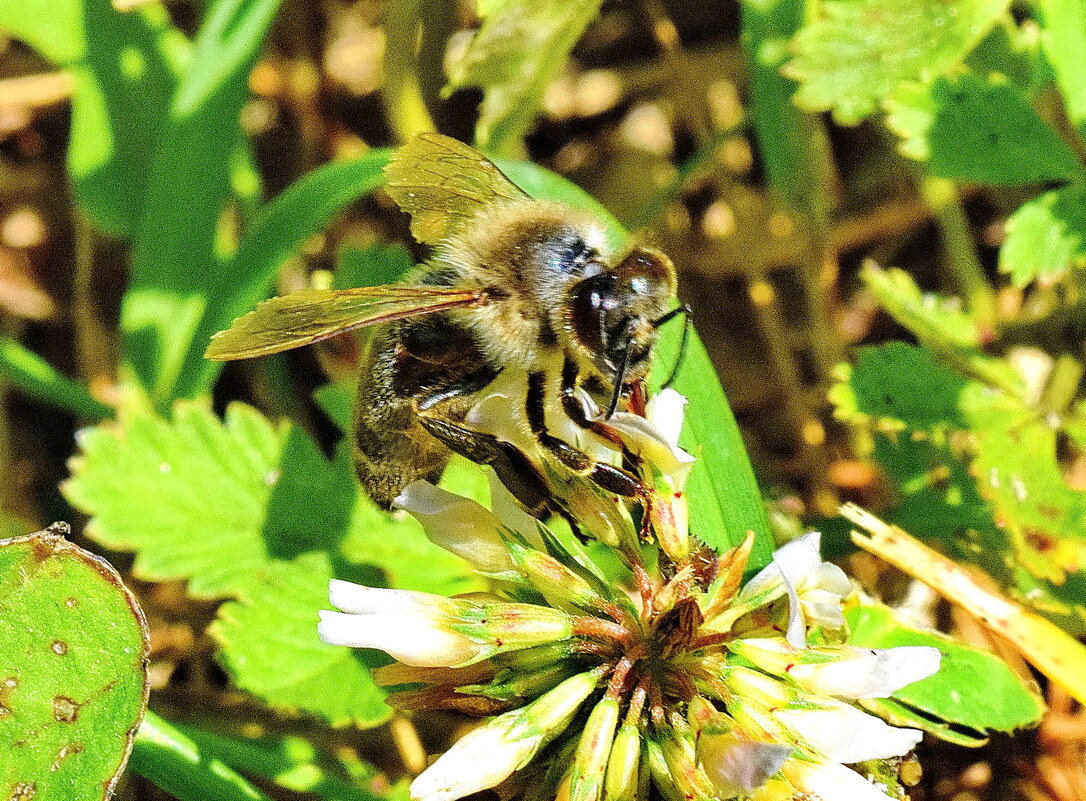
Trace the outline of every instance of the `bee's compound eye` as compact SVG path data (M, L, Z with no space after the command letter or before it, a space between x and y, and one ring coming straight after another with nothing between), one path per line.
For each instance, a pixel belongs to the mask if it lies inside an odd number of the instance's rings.
M571 304L570 321L577 339L588 349L595 353L604 353L608 348L609 331L613 326L613 311L618 305L618 279L612 272L601 272L577 283L571 294Z

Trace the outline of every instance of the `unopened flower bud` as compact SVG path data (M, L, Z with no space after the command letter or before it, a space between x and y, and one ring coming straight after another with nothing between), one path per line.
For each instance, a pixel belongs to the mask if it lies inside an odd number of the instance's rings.
M412 782L410 793L414 801L451 801L495 786L526 765L544 745L562 732L573 718L580 706L596 687L598 675L595 671L572 677L523 708L506 713L464 736Z
M605 600L579 575L553 557L536 549L524 547L514 542L508 542L508 548L516 567L532 586L553 606L571 611L578 610L603 610L607 605Z
M697 761L695 745L690 734L673 729L664 735L661 744L662 752L674 783L687 801L708 801L714 798L716 793L715 788L702 767Z
M496 602L461 607L456 617L448 622L448 628L468 638L480 646L478 656L472 659L483 659L505 651L512 651L556 641L568 639L573 633L573 618L558 609L531 604Z
M634 801L638 798L639 778L639 765L641 761L641 736L636 724L625 724L617 732L607 763L605 783L605 801Z
M576 751L571 774L570 793L570 801L598 801L603 789L605 773L612 747L619 718L619 705L616 699L604 696L594 707L587 720Z

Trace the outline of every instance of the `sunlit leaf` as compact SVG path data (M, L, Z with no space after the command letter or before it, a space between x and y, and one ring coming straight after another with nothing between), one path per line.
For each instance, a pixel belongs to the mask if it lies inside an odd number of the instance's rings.
M855 124L873 112L902 80L927 81L948 71L965 57L1008 6L1008 0L973 0L952 3L936 0L903 3L898 0L830 0L818 6L819 15L792 40L796 55L784 71L802 84L794 98L801 107L816 111L832 110L837 121Z
M255 694L279 709L314 711L335 725L350 723L366 728L385 722L392 712L383 702L384 694L373 682L361 651L326 645L317 638L317 611L328 608L328 582L334 576L327 554L306 554L291 562L276 562L260 573L238 600L223 604L211 631L221 649L221 660L237 686Z
M93 398L85 386L62 375L53 365L15 341L5 337L0 339L0 375L14 387L40 400L83 417L96 420L111 416L113 412L109 407Z
M888 100L889 114L888 123L903 139L901 149L907 155L927 162L933 175L952 179L1010 185L1024 183L1072 179L1082 174L1082 168L1074 154L1054 130L1043 121L1031 107L1023 91L998 76L985 78L966 72L949 77L941 76L929 85L910 83L901 85Z
M198 389L192 382L206 369L193 343L211 306L221 303L238 276L225 273L218 243L220 217L232 193L236 151L244 142L238 118L249 95L248 78L281 0L217 0L209 5L194 45L191 62L171 101L168 118L151 161L144 206L135 238L129 287L122 302L121 319L124 357L135 378L162 410L176 397L194 394Z
M107 800L126 761L147 701L147 661L150 644L142 612L114 569L103 560L64 540L59 528L0 542L0 720L0 785L11 798L41 801Z
M179 801L269 801L267 796L220 759L208 753L185 731L149 711L138 731L129 766L131 771L147 778Z
M947 427L962 428L967 424L959 409L960 394L967 388L967 381L957 372L937 362L929 350L900 342L891 342L880 346L860 348L855 367L845 366L840 372L840 380L830 393L838 416L853 420L872 418L888 421L894 426L921 431Z
M1082 0L1043 0L1038 4L1044 21L1042 40L1048 59L1054 70L1069 117L1078 130L1080 138L1086 144L1086 70L1082 69L1086 61L1086 2Z
M589 23L598 13L601 0L569 0L563 3L553 3L540 0L479 0L478 10L484 22L465 51L451 65L449 73L449 89L476 87L483 89L484 96L476 129L476 143L485 149L501 153L518 148L520 139L530 126L539 108L545 87L563 67L569 54Z
M996 655L955 641L935 631L922 630L904 624L889 607L872 602L855 601L846 606L845 614L850 627L850 644L871 648L887 648L916 645L937 647L942 655L940 669L936 674L896 691L892 698L908 707L946 722L968 727L982 733L999 731L1006 732L1037 724L1046 709L1037 688L1017 675Z
M999 254L999 266L1002 271L1009 273L1016 286L1024 286L1037 279L1045 280L1057 278L1069 268L1086 266L1086 189L1081 185L1072 185L1048 192L1022 205L1007 221L1006 238Z
M71 132L69 138L68 167L79 203L98 227L115 235L132 236L137 229L154 154L166 118L171 97L188 57L188 41L170 22L167 11L161 4L147 4L123 14L108 0L27 0L0 4L0 27L31 45L50 61L69 72L73 81Z

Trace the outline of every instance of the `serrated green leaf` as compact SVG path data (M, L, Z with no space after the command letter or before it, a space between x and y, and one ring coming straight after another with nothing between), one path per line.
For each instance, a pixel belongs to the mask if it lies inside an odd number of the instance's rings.
M835 119L846 124L855 124L873 112L900 82L911 80L927 81L950 70L968 54L1008 6L1007 0L971 0L953 3L937 0L904 3L899 0L828 0L819 6L820 16L801 30L792 42L796 55L785 69L785 74L801 83L794 100L802 107L814 111L833 111Z
M912 645L934 646L943 654L940 669L936 674L894 692L893 699L934 718L983 732L996 731L1006 732L1036 724L1044 713L1045 706L1036 688L1022 680L1000 659L993 654L957 642L937 632L917 629L906 625L896 618L892 610L881 604L858 602L846 606L845 613L850 631L849 643L860 647L885 648Z
M241 599L223 604L210 630L221 649L220 658L235 684L281 709L303 710L321 715L334 725L352 724L362 727L373 727L387 720L392 711L383 702L384 694L373 682L360 650L326 645L317 638L317 611L328 608L328 584L334 573L326 554L307 554L293 561L270 564L244 592Z
M1048 192L1022 205L1007 221L1006 238L999 254L999 269L1008 273L1016 286L1023 287L1035 280L1049 280L1060 277L1069 267L1086 267L1086 189L1081 185L1072 185Z
M940 76L930 84L902 84L887 100L889 114L887 122L903 140L900 150L908 156L927 161L930 173L944 178L1005 185L1073 179L1082 175L1082 168L1074 154L1054 130L1043 121L1031 107L1024 92L998 76L981 77L965 72L950 77Z
M964 429L966 422L959 409L960 397L968 383L961 374L939 363L929 350L900 342L890 342L883 345L860 348L855 366L841 371L842 380L831 390L830 397L836 407L836 414L846 419L874 418L891 422L896 427L925 431L950 427Z
M72 462L72 476L62 487L69 502L92 517L86 533L112 549L137 551L134 574L148 580L189 579L189 591L196 597L221 597L239 591L271 557L271 547L261 534L272 493L284 472L310 465L286 466L282 461L287 432L276 429L252 408L237 403L229 408L224 424L200 404L180 403L169 422L149 413L136 413L117 422L83 430L79 437L81 452Z
M553 3L542 0L484 0L478 4L483 24L461 56L450 65L448 91L471 86L481 88L484 92L475 138L480 147L500 153L515 149L537 113L545 88L563 67L569 54L589 23L598 13L602 0L570 0L564 3Z
M0 5L0 28L23 40L73 77L71 132L69 136L68 167L78 201L96 226L117 236L132 236L138 223L153 156L167 113L169 102L188 55L188 40L170 23L166 8L153 3L122 13L108 0L28 0Z
M862 270L861 276L865 284L874 294L883 308L937 355L968 375L1017 397L1021 392L1021 382L1007 364L984 354L980 349L982 333L972 316L962 310L959 303L934 293L923 292L908 273L897 269L884 270L869 262Z
M53 801L108 799L125 763L146 704L148 688L146 670L149 646L146 624L137 603L114 569L101 559L65 540L60 534L47 530L24 537L0 541L0 754L0 787L7 798Z
M1086 61L1086 2L1082 0L1043 0L1039 4L1044 22L1042 36L1044 48L1055 73L1069 117L1078 130L1080 138L1086 144L1086 70L1082 69Z
M1030 572L1058 584L1064 583L1068 573L1076 574L1086 568L1086 493L1071 489L1064 480L1057 461L1056 431L1044 421L1033 420L1023 414L1014 425L977 415L974 425L977 442L977 457L974 467L980 490L992 503L994 513L1013 540L1019 557Z

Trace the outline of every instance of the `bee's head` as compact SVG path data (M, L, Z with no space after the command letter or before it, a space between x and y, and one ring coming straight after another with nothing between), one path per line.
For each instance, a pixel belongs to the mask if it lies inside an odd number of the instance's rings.
M588 276L572 286L570 294L569 319L572 331L578 342L590 355L598 370L610 381L616 381L622 364L626 359L626 380L635 380L644 376L648 369L653 346L657 335L657 322L667 311L676 289L676 277L673 264L664 253L645 247L636 247L614 266Z

